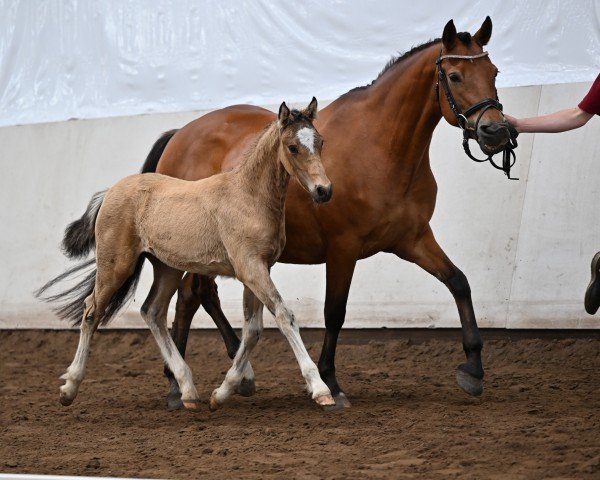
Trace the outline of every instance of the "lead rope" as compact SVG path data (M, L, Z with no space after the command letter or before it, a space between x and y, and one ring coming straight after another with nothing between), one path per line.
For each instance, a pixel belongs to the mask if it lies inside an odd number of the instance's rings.
M518 133L509 123L509 141L502 152L503 156L502 165L498 165L493 159L493 155L489 155L487 158L481 159L477 158L471 153L469 143L470 138L468 129L463 127L463 148L467 156L476 162L481 163L488 161L495 168L503 171L509 180L519 180L519 178L511 177L510 171L516 162L516 155L514 151L518 145L517 139ZM478 116L474 128L476 132L480 119L485 111L490 108L495 108L491 105L484 107Z

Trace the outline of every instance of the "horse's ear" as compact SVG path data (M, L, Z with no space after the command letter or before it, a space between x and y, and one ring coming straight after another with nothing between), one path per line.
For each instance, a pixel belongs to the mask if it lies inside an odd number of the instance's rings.
M486 45L489 41L491 37L492 33L492 23L491 19L488 15L482 24L481 28L477 31L473 37L476 42L482 47Z
M316 97L313 97L311 101L304 111L305 115L309 117L311 121L316 119L317 115L317 111L318 103Z
M442 37L442 42L446 50L450 50L454 46L456 39L457 33L456 28L452 19L445 25Z
M290 111L285 102L282 102L279 109L278 118L280 125L284 126L289 117L290 113Z

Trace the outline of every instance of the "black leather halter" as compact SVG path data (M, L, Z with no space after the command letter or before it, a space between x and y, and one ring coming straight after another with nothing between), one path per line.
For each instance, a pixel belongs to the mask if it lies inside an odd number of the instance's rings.
M441 84L445 94L448 103L457 120L458 126L463 130L463 147L466 154L473 160L480 163L488 161L497 169L502 170L510 180L519 180L510 176L510 171L516 160L516 156L514 150L518 145L516 139L518 135L515 129L509 126L510 139L503 151L503 160L501 166L495 163L491 155L483 159L479 159L473 156L470 150L469 141L472 138L477 140L478 125L484 113L488 110L492 108L502 111L504 106L497 99L487 98L472 105L463 112L455 100L450 89L446 73L442 66L442 60L449 58L460 59L473 61L475 59L487 56L489 52L484 52L480 54L471 56L461 55L442 55L442 51L436 61L438 72L436 87L437 96L439 101L439 85ZM479 112L472 129L468 127L468 118L476 112Z

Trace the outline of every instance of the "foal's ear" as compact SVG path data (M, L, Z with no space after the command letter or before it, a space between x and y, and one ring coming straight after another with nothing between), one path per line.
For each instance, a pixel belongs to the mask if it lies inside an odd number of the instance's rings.
M285 102L282 102L279 109L278 118L279 122L281 126L285 125L289 117L290 113L290 111Z
M452 18L446 25L443 32L442 37L442 42L446 50L450 50L454 46L456 39L457 33L456 28L454 24Z
M480 29L474 34L473 39L482 47L486 45L489 41L491 37L492 33L492 23L491 19L488 15L482 24Z
M310 118L311 121L316 119L317 115L317 108L318 106L317 99L313 96L312 100L306 108L304 112L307 117Z

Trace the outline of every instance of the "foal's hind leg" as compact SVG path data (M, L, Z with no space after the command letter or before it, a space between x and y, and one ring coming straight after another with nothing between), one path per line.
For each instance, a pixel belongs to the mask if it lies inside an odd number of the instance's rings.
M80 337L78 347L74 358L67 370L60 378L66 381L60 388L60 403L66 406L70 405L74 400L78 392L79 386L84 377L86 365L89 356L91 341L94 334L103 317L106 307L115 293L134 271L137 258L130 264L128 260L122 258L114 263L113 269L107 269L104 262L100 263L97 268L94 291L85 299L85 307L80 327Z
M478 328L472 302L470 286L466 277L448 258L436 241L431 230L430 228L408 252L404 247L397 255L415 263L444 283L454 297L458 310L462 328L462 342L467 362L458 366L456 377L458 385L467 393L474 396L482 395L483 387L483 380L484 372L481 359L481 352L483 344Z
M155 338L165 362L173 373L180 387L183 405L190 410L199 408L198 394L193 383L192 374L190 369L183 359L168 331L167 324L167 312L170 300L177 289L182 275L181 271L169 267L156 260L152 260L154 271L154 281L149 294L141 309L141 313Z
M233 360L233 364L227 373L225 378L221 386L215 390L211 396L210 405L211 410L215 410L227 400L231 396L234 391L247 390L250 388L254 389L254 378L251 379L251 386L247 385L250 381L247 376L247 369L249 366L249 357L259 338L263 328L263 321L262 317L263 309L263 305L248 287L244 287L243 306L245 322L243 327L242 338L240 345Z

